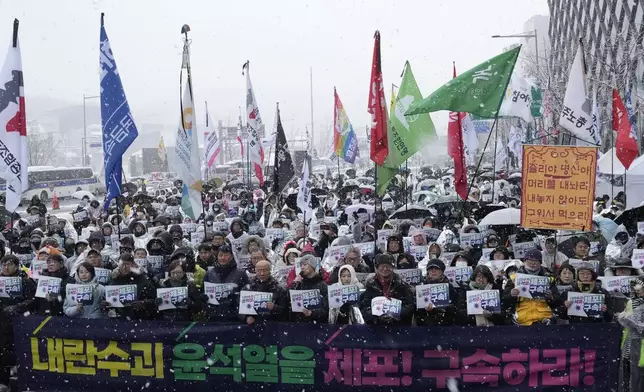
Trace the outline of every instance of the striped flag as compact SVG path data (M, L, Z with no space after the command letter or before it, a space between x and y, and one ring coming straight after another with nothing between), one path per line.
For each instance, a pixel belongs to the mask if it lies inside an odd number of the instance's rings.
M206 104L206 117L205 124L206 128L205 135L204 151L205 157L205 162L208 168L212 168L215 161L219 154L221 149L220 144L220 140L215 129L212 128L212 121L209 114L208 109Z

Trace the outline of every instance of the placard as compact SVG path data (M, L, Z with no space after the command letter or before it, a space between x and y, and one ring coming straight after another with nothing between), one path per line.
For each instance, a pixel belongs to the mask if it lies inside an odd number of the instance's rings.
M644 249L633 249L633 252L631 258L632 266L636 268L640 269L644 268Z
M369 242L352 244L351 246L359 250L360 250L361 258L362 256L373 255L375 252L375 243L371 241Z
M345 245L343 246L331 246L327 248L322 259L322 267L327 271L332 271L338 263L339 261L343 260L346 254L353 245Z
M402 309L402 301L394 298L388 298L381 296L379 296L372 299L371 304L371 312L373 316L388 316L396 318L400 318L401 313Z
M377 245L383 249L381 250L386 250L386 247L387 241L390 236L395 234L395 230L391 229L382 229L377 231Z
M30 268L31 276L32 279L37 280L40 278L43 273L43 272L47 270L47 262L46 260L42 260L34 259L31 264Z
M283 229L275 228L267 228L265 232L265 236L264 237L268 242L270 245L275 240L281 241L284 240L284 236L285 234Z
M375 274L373 273L360 273L356 272L356 279L361 283L364 285L369 276L373 276Z
M562 230L577 230L586 231L592 229L593 205L596 177L597 157L597 147L592 147L541 145L533 145L523 144L523 155L521 213L521 226L526 228Z
M205 233L203 231L199 232L195 231L190 233L190 241L192 245L196 247L202 243L205 237Z
M429 247L428 245L418 245L416 246L411 246L409 250L409 253L415 258L417 263L424 259L427 254L427 251Z
M446 283L441 283L437 284L425 284L416 286L416 299L417 309L425 309L430 303L437 308L443 308L449 306L451 301L450 294L450 284Z
M468 248L477 247L482 247L484 240L484 235L481 233L460 233L460 244L462 248L470 247Z
M59 295L60 293L62 279L54 277L41 276L38 282L37 288L36 292L35 297L40 298L47 298L48 295L51 294Z
M258 315L267 314L271 312L267 307L267 303L272 301L272 293L249 291L240 291L240 299L239 314L244 315Z
M514 243L512 244L512 248L515 258L521 259L525 259L525 254L531 249L535 249L536 247L535 243L532 241L528 241L530 242Z
M138 291L136 285L116 285L112 286L106 286L105 291L106 301L109 302L111 307L116 307L120 308L123 307L128 306L133 302L137 300Z
M0 276L0 298L21 298L23 295L22 279L19 277L8 277Z
M293 266L283 266L281 267L276 267L278 276L279 276L285 281L293 268Z
M482 248L481 250L482 252L479 262L485 261L489 261L491 253L496 249L494 248Z
M196 223L183 223L179 225L182 229L183 233L193 233L197 231L197 227Z
M346 303L357 303L360 295L360 290L359 286L355 285L344 285L336 284L328 287L329 304L329 308L339 308Z
M120 251L120 238L118 234L113 234L110 236L111 242L111 248L117 253L121 252Z
M111 271L108 269L95 267L95 279L97 283L104 285L108 284L111 278Z
M319 309L322 307L322 299L320 293L318 289L312 289L310 290L289 290L290 297L291 301L291 308L292 312L297 313L302 313L304 309L310 310Z
M437 240L441 233L441 230L434 228L423 228L422 230L424 233L426 237L428 242L433 242Z
M159 311L169 310L177 308L177 305L186 300L188 296L188 288L184 286L185 287L158 288L157 291L157 298L161 300L161 304L157 306Z
M26 253L28 254L14 254L18 259L20 263L21 267L22 266L29 264L33 262L35 256L31 253Z
M466 292L467 302L467 315L481 315L485 311L492 313L500 313L501 309L500 306L501 304L499 292L498 290L469 290Z
M631 291L631 287L630 282L636 278L636 276L606 276L597 278L602 282L602 288L610 292L616 292L624 294L629 295Z
M524 298L533 299L546 299L546 291L549 290L550 284L550 278L546 276L541 276L517 273L515 277L515 288L520 291L519 296Z
M78 304L88 305L92 305L94 300L93 295L94 285L90 284L66 284L66 297L72 301Z
M442 252L440 256L440 259L443 260L446 265L450 265L453 258L458 252Z
M225 233L229 232L229 227L228 223L219 221L214 221L212 227L214 232L220 232L225 234Z
M572 302L572 305L568 309L568 316L575 316L587 318L600 318L603 312L602 312L601 308L604 303L604 295L602 294L581 293L569 291L568 294L568 300Z
M163 272L164 256L160 255L153 256L148 254L147 259L147 270L148 274L153 275L159 274L159 273Z
M459 287L460 282L465 282L469 281L472 274L472 267L468 266L466 267L447 267L444 274L450 282L454 287Z
M401 279L406 283L413 286L420 284L422 282L423 272L421 269L415 268L410 269L395 269L393 272L400 276Z
M71 214L74 222L76 223L81 222L87 220L89 220L89 214L87 210L80 210L82 211L74 212Z
M238 285L230 283L212 283L203 281L204 288L204 292L208 299L207 303L214 305L220 305L220 300L227 299L233 294L234 288Z

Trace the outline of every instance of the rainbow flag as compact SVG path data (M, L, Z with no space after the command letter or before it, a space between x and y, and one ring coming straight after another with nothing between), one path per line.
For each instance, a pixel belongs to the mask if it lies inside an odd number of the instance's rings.
M355 160L358 153L358 141L355 133L336 90L334 88L334 151L337 156L352 164Z

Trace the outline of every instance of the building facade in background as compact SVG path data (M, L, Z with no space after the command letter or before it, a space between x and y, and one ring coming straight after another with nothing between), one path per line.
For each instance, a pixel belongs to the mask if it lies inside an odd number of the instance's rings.
M554 96L555 108L562 102L570 68L580 40L583 42L590 93L596 93L600 111L601 129L604 151L611 146L611 93L613 86L623 94L630 89L637 116L638 135L641 144L644 119L641 115L641 103L644 99L644 2L637 0L548 0L550 12L549 38L550 44L550 52L547 62L547 74L545 78Z

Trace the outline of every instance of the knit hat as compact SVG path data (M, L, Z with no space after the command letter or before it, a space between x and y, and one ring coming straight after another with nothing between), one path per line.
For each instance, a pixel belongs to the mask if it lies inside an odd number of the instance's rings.
M310 254L307 254L299 258L299 261L300 265L307 264L313 268L314 270L319 271L319 263L318 259L314 256Z
M542 252L535 248L532 248L527 251L524 256L524 260L535 260L541 262L542 262Z
M394 259L392 255L387 253L383 253L385 254L380 254L376 256L375 263L376 270L381 264L388 264L392 266L392 267L396 265Z
M428 270L431 268L438 268L442 271L444 272L446 268L446 267L443 261L439 259L433 259L429 261L426 268Z
M576 271L578 275L581 270L586 270L590 271L592 276L592 280L597 280L597 274L594 269L593 265L591 263L583 262L579 264L578 264L576 268Z
M314 255L315 253L315 251L313 247L310 242L307 242L307 243L304 247L301 252L302 255Z

